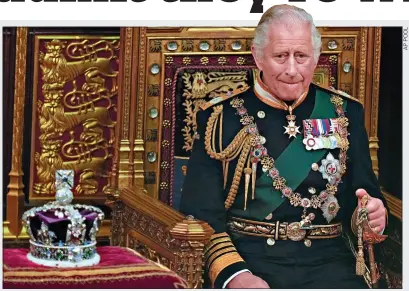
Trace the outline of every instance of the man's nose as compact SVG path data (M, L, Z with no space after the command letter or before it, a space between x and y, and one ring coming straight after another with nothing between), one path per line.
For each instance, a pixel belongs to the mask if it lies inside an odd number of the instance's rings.
M296 66L296 62L294 56L290 56L288 59L287 63L286 74L287 75L291 77L295 77L296 76L298 71Z

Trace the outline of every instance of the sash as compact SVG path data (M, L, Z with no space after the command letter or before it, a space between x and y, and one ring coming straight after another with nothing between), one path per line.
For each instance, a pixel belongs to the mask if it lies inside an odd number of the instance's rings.
M307 151L303 142L303 138L299 136L293 140L275 161L275 166L280 173L280 176L286 179L286 185L295 191L300 184L305 180L311 170L311 165L321 159L329 150L315 150ZM288 198L282 197L281 191L277 190L272 186L273 180L265 172L256 182L255 199L249 203L246 212L242 209L231 209L231 214L234 215L261 220L280 206L283 201ZM310 119L338 118L335 110L335 105L331 103L330 98L326 92L320 90L316 90L316 95L315 104ZM347 103L345 99L343 105L345 111Z

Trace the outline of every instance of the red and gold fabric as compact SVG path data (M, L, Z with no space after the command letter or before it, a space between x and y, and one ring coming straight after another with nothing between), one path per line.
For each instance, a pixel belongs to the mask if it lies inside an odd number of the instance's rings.
M147 259L138 253L128 248L114 247L98 247L97 251L101 258L100 263L96 266L80 268L54 268L37 265L28 260L26 256L29 250L25 249L5 249L3 253L3 288L24 289L30 288L51 289L63 288L78 289L91 289L95 288L112 289L123 289L127 288L140 289L150 288L157 289L182 289L187 288L186 282L175 273L163 266L155 263Z

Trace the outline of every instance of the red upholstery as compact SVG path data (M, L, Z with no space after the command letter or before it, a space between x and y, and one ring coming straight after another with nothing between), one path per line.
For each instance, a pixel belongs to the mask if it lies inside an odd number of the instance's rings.
M185 281L173 272L162 266L146 259L136 252L128 248L114 247L98 247L97 251L101 257L101 261L97 266L81 268L70 268L62 269L40 266L33 263L26 258L28 251L27 249L3 249L3 288L38 288L45 289L66 288L75 289L108 288L112 289L131 288L138 289L142 288L171 289L187 288Z

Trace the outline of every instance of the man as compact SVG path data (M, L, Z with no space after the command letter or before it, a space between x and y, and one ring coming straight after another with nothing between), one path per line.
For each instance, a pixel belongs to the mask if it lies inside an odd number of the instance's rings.
M350 227L353 211L360 208L360 199L367 199L368 222L373 231L381 235L386 225L386 204L372 169L367 136L364 126L363 107L359 102L339 91L325 89L311 83L320 53L321 37L314 25L311 16L302 9L286 5L279 5L271 8L263 15L256 30L252 51L259 71L253 88L242 88L215 99L203 106L197 117L198 133L189 163L181 201L181 211L208 222L216 231L205 250L206 278L213 288L367 288L364 278L356 275L355 264L356 260L341 235Z

